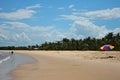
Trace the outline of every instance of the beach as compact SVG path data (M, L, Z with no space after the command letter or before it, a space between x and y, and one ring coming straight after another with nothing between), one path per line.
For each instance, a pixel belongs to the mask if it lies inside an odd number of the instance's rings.
M28 55L22 54L15 54L17 53L13 54L9 52L11 51L6 51L4 52L0 51L0 80L13 80L13 75L9 73L13 70L15 69L20 65L24 64L28 63L26 64L31 63L36 61L36 60Z
M15 53L22 54L26 54L32 57L37 60L37 61L33 63L25 64L19 66L14 70L10 73L14 76L13 80L50 80L119 80L120 78L119 73L120 75L120 52L118 51L111 51L107 52L99 51L14 51Z

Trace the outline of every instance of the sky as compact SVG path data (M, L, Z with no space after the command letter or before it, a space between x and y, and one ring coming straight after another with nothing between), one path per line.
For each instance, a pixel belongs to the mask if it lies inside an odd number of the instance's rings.
M107 34L111 32L115 34L119 32L120 32L120 0L18 0L0 0L0 46L23 46L39 44L39 45L45 42L50 42L59 41L65 38L72 39L70 38L79 39L83 39L87 37L101 38L105 36Z

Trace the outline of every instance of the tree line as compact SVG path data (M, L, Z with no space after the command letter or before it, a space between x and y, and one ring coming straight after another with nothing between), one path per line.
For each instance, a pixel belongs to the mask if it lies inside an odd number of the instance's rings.
M17 50L100 50L100 47L104 45L105 44L110 44L116 47L112 50L120 51L120 33L114 34L112 32L110 33L109 33L104 37L100 39L99 39L88 37L84 39L82 39L76 40L72 38L73 39L64 38L60 41L52 42L46 42L40 45L36 45L22 46L16 47L14 46L0 47L0 50L14 50L12 49Z

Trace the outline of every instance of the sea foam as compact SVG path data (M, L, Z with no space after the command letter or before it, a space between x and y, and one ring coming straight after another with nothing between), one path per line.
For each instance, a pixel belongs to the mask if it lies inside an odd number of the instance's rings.
M10 56L9 56L5 58L1 60L0 59L0 63L1 63L8 60L9 58L10 60Z
M6 56L6 57L0 60L0 63L4 63L3 62L8 60L9 58L10 60L10 56ZM1 52L0 55L2 54Z

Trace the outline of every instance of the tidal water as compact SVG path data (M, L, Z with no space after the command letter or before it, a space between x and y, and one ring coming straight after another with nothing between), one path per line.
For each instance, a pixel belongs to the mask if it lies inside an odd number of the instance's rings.
M13 78L13 76L8 73L13 70L18 66L22 64L31 63L37 61L35 59L30 56L23 54L19 54L13 53L15 54L8 53L4 53L0 52L0 80L12 80Z

